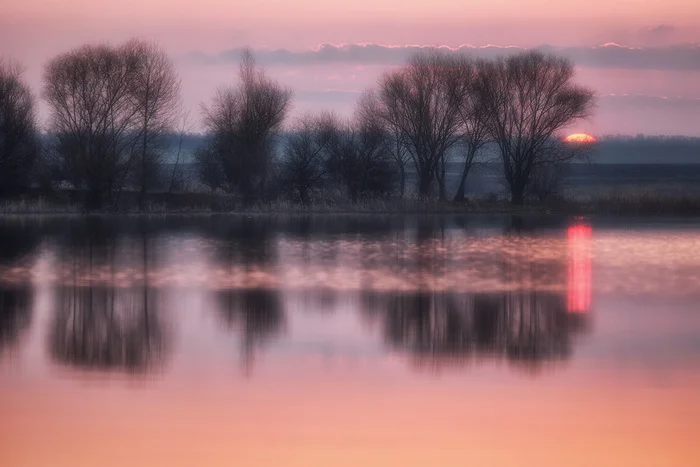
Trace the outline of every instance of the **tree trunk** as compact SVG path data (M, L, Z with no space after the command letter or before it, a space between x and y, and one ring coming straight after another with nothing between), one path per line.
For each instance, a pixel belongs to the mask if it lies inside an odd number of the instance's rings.
M95 210L100 210L102 207L102 194L99 188L94 187L88 189L86 202L85 204L86 208L90 211Z
M524 195L525 189L524 184L518 183L516 182L511 185L511 205L522 205L524 201Z
M302 206L306 207L308 204L308 196L307 191L305 187L299 187L299 191L300 199Z
M457 191L453 199L456 202L460 201L464 201L465 197L465 190L466 180L471 167L471 163L466 161L465 160L465 165L463 171Z
M440 158L439 165L438 173L439 195L439 201L446 201L446 183L445 176L446 178L445 172L446 172L444 156Z
M422 197L429 197L432 186L433 175L430 171L424 170L419 173L419 195Z
M145 184L142 183L139 193L138 198L138 207L139 211L143 211L144 209L146 193L146 189Z
M357 204L358 196L358 190L353 188L350 188L349 191L349 195L351 202L352 205L356 205Z
M400 170L400 197L403 199L405 195L405 186L406 174L404 165L403 164L399 166Z

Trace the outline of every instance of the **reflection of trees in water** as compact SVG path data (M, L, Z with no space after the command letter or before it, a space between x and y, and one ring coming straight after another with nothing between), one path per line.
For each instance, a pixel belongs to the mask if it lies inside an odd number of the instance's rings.
M24 285L4 284L0 283L0 357L3 353L4 349L11 348L17 344L21 335L30 325L31 317L32 288L28 285Z
M157 309L159 297L149 283L150 253L147 232L141 229L135 241L118 243L116 237L110 234L108 226L99 219L90 219L80 226L80 230L70 232L66 242L59 247L59 258L69 266L72 276L64 278L68 283L59 285L56 296L56 307L50 340L51 355L58 362L85 369L118 370L141 372L153 369L162 364L166 346L166 335ZM120 266L131 266L143 273L143 282L136 284L118 284ZM95 277L94 272L109 269L109 277Z
M162 355L163 337L161 325L153 310L154 306L152 302L144 307L139 292L107 286L75 286L60 287L57 299L59 309L56 313L51 338L51 354L57 361L78 367L102 369L121 369L129 371L143 371L160 363Z
M256 349L273 339L279 334L283 327L285 321L279 292L266 289L248 289L236 290L228 289L217 294L221 315L228 328L238 332L241 339L241 357L242 363L247 373L252 369Z
M10 276L5 278L9 283L2 282L4 278L0 278L0 356L7 350L14 348L18 343L23 333L29 328L31 321L33 290L26 277L19 278ZM5 221L0 221L0 269L28 266L27 261L39 246L40 236L31 226L22 222Z
M418 257L415 265L421 278L420 289L429 291L403 292L363 292L362 300L365 313L382 323L386 341L392 347L411 354L417 363L436 366L464 363L481 358L505 358L520 365L535 368L544 362L567 358L571 353L572 337L587 325L587 313L569 313L566 291L548 292L535 289L532 284L566 284L567 266L564 260L540 259L516 248L496 253L489 261L498 265L498 274L505 290L499 293L461 293L446 291L429 292L430 279L442 273L441 264L446 258L442 256L430 257L434 247L430 242L439 237L439 229L431 229L429 225L418 231ZM518 237L524 233L523 226L507 229L506 235L518 244Z
M366 310L383 323L384 336L389 346L411 354L417 364L437 366L456 364L487 358L505 358L512 362L535 368L542 362L567 358L571 352L571 341L586 316L567 314L565 295L532 291L495 294L474 294L443 292L365 293L362 299Z
M264 345L280 333L285 322L281 299L279 291L267 288L245 288L243 289L228 289L218 292L216 296L220 315L226 327L239 333L241 341L241 360L246 372L251 372L256 349ZM244 270L265 269L274 266L277 260L276 239L277 233L272 219L234 218L218 224L209 232L219 242L213 258L215 262L232 270L241 265Z
M276 258L276 239L278 232L274 219L265 217L259 218L233 217L218 220L214 219L211 224L206 225L205 232L208 237L217 241L213 259L216 263L228 266L238 263L250 268L273 264Z

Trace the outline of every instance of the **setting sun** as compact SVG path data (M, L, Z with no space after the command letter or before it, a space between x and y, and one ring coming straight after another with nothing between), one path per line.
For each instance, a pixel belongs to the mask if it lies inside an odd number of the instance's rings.
M584 133L575 133L568 136L564 139L564 141L569 142L582 142L591 143L596 141L596 139L592 136L588 134Z

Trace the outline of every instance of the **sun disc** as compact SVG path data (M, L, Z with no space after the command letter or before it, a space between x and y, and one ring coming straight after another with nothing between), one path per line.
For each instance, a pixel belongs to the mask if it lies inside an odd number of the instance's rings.
M575 133L566 137L563 141L569 142L588 143L592 143L596 141L594 137L588 134L584 133Z

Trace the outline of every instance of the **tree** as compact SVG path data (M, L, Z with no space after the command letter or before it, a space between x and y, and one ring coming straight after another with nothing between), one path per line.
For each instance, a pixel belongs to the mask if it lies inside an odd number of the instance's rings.
M534 51L528 51L492 62L484 66L479 78L478 88L484 100L486 116L485 120L489 134L499 147L502 159L505 177L513 204L522 204L532 172L546 160L546 153L543 149L557 131L576 120L586 118L592 110L594 97L592 91L573 83L574 69L570 60Z
M209 107L203 106L204 122L211 141L210 149L219 162L223 170L228 193L236 191L248 201L264 196L272 157L271 148L274 136L283 123L290 106L292 92L267 76L264 70L257 67L251 52L247 49L243 55L239 73L240 83L234 87L225 87L218 90Z
M466 180L478 154L487 142L488 136L487 127L485 123L486 114L483 96L478 90L479 73L486 66L484 61L474 61L470 58L464 57L459 60L459 69L462 75L463 98L459 107L459 115L462 126L460 130L460 145L463 149L464 163L459 185L454 197L454 201L464 201Z
M390 154L386 149L385 140L386 136L379 120L368 120L361 118L361 113L357 112L352 120L345 122L337 121L329 147L328 168L329 175L340 184L353 204L357 202L361 197L380 196L390 192L393 184L394 173Z
M526 196L536 197L541 203L553 195L557 195L564 185L565 178L572 162L582 162L588 160L594 149L594 144L586 142L567 142L559 138L554 137L544 145L540 152L540 162L533 167L526 191Z
M181 114L181 125L178 134L176 156L168 185L168 194L170 195L174 190L176 183L182 188L185 182L180 164L183 148L183 144L188 130L192 130L189 126L189 109Z
M446 152L455 144L461 123L459 108L463 98L464 88L459 67L454 57L435 52L428 54L420 54L412 56L407 66L387 73L380 79L379 96L382 106L381 115L390 127L397 129L411 156L418 178L418 191L421 196L429 196L440 162L444 162ZM444 176L439 179L441 199L445 197Z
M220 165L220 161L209 146L204 146L194 150L194 163L199 181L210 189L212 193L223 186L224 182L224 174Z
M87 191L85 202L87 208L100 208L112 195L124 180L137 134L138 108L134 104L132 86L141 68L140 63L133 54L126 53L127 47L113 47L105 45L86 45L53 58L45 67L43 96L50 108L50 131L54 138L54 149L61 168L76 189Z
M172 132L180 114L180 82L173 63L167 54L156 44L133 40L125 44L125 53L138 63L137 71L130 82L130 91L136 111L136 128L138 132L138 140L131 163L131 176L139 192L138 199L139 208L143 209L147 190L153 188L161 174L164 153L167 148L166 136Z
M35 112L35 102L28 85L21 79L22 69L18 63L8 60L0 59L0 196L19 193L30 185L33 166L38 155L39 147L38 135Z
M331 114L326 113L317 116L307 115L300 118L292 128L286 142L280 164L282 186L288 194L296 198L305 206L310 202L311 194L320 187L326 174L328 150L333 138L336 118Z
M404 198L406 186L407 166L411 160L411 156L402 137L401 129L390 122L382 118L382 106L377 93L373 90L368 90L363 93L358 101L357 108L358 119L367 122L368 125L378 125L382 127L384 135L383 141L385 149L394 161L399 173L399 193L401 198Z

